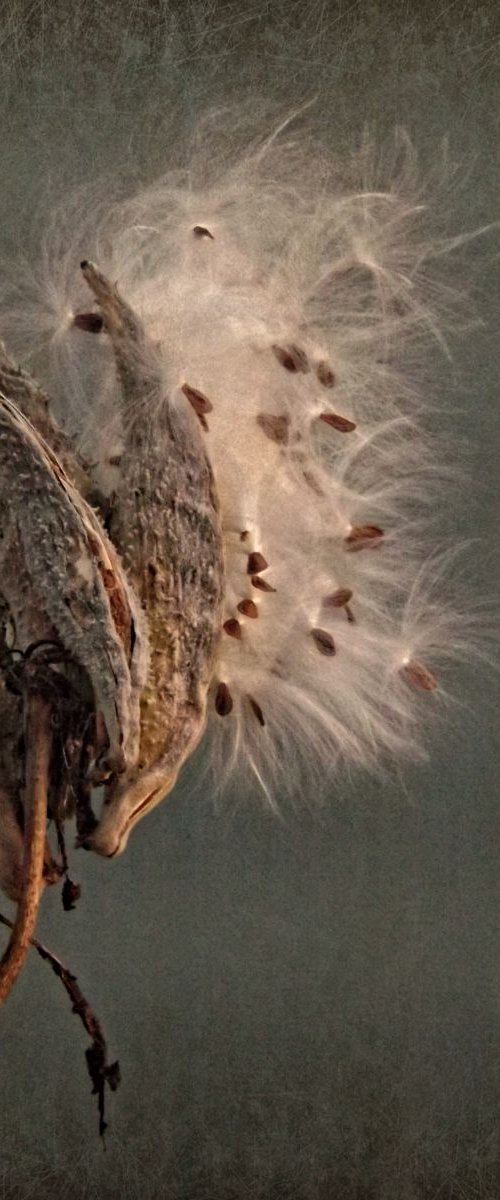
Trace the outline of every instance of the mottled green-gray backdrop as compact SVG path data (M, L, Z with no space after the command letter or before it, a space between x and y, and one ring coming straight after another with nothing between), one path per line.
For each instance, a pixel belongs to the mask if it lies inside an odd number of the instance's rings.
M449 733L436 733L431 766L406 774L403 787L360 786L316 816L307 807L278 821L256 805L215 812L211 801L190 803L189 773L173 796L138 827L122 860L75 860L85 891L76 913L62 914L59 896L47 895L39 927L48 943L71 963L100 1015L123 1072L123 1086L108 1108L112 1127L103 1153L83 1058L86 1039L53 975L34 956L0 1017L0 1200L53 1197L303 1200L418 1200L433 1197L489 1200L500 1195L500 838L499 685L478 667L455 675L455 686L466 707L452 709ZM148 178L163 167L171 123L187 130L206 102L227 104L263 93L284 106L316 96L318 132L334 150L358 144L365 124L382 146L397 123L409 130L426 174L439 158L444 134L460 170L449 192L449 231L472 229L500 217L500 11L492 3L298 0L174 2L168 0L10 3L0 3L0 255L37 239L32 214L63 189L124 161ZM434 394L446 400L448 421L463 438L465 464L473 481L442 517L447 538L480 537L469 555L471 590L494 596L499 584L500 444L499 232L492 231L465 255L482 325L453 345L452 363L436 350L431 369Z

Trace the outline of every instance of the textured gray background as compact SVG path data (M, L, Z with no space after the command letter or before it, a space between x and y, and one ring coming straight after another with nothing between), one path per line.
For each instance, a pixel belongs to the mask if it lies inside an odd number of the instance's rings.
M436 734L431 767L407 774L404 789L365 786L317 816L295 815L278 822L256 807L215 814L211 802L190 804L188 777L171 800L140 825L124 858L112 864L87 858L75 868L85 883L78 911L64 917L58 896L48 896L39 928L46 940L72 964L105 1025L112 1050L122 1061L123 1087L108 1107L112 1126L103 1154L83 1059L84 1037L59 986L44 964L33 958L0 1017L0 1198L60 1196L115 1198L354 1200L487 1199L500 1195L500 903L499 688L494 678L478 669L455 677L469 707L454 712L449 732ZM496 4L299 3L184 5L111 1L106 4L1 4L0 254L18 240L29 247L32 210L67 185L130 157L145 175L158 170L173 110L177 130L208 100L227 103L259 90L288 103L317 94L319 131L334 148L356 143L366 121L381 142L396 123L409 129L426 171L439 155L439 140L447 133L462 185L450 198L450 232L499 217L500 16ZM443 518L448 537L481 536L471 551L470 572L479 592L497 592L500 457L498 300L500 235L497 231L468 252L483 327L455 344L453 366L437 355L433 371L436 392L458 406L455 425L465 440L466 465L476 483Z

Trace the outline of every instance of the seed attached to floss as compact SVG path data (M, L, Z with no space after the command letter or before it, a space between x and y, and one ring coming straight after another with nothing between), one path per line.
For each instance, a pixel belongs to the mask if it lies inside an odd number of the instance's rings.
M354 526L344 540L350 551L357 551L366 548L375 548L379 545L384 535L384 531L377 525L368 525Z
M329 608L340 608L346 606L352 597L353 593L351 589L347 588L339 588L334 592L324 597L322 601L322 606Z
M262 554L259 552L253 552L248 556L247 567L247 574L252 575L256 575L266 570L269 564Z
M335 384L335 374L326 362L322 360L318 364L316 368L316 374L319 381L325 388L332 388Z
M289 440L290 419L287 415L279 416L271 414L259 413L256 419L259 426L269 439L277 444L287 445Z
M307 356L304 351L294 345L283 347L273 344L272 349L277 359L285 369L291 372L307 373L310 369L310 365Z
M264 717L263 712L259 704L249 694L248 698L251 708L258 721L263 728L266 722Z
M333 637L326 631L318 628L317 628L311 629L311 635L319 652L326 656L332 656L336 654L336 649Z
M411 659L409 662L403 664L400 670L403 675L409 682L422 689L428 691L434 690L438 685L438 681L434 675L421 663Z
M193 226L193 232L196 237L200 239L206 237L212 240L215 240L213 234L205 227L199 225Z
M345 612L349 623L356 623L354 614L348 603L345 606Z
M276 593L277 589L271 586L266 580L262 578L258 575L253 575L251 578L251 582L252 586L264 592L271 593Z
M339 432L346 433L353 432L356 428L356 423L338 414L331 412L324 412L320 414L319 419Z
M201 392L186 383L181 386L181 390L188 400L198 417L203 428L208 431L208 424L205 418L206 413L213 411L213 406L209 399Z
M242 599L237 605L237 610L249 618L256 619L259 615L257 606L253 600L249 599Z
M73 321L74 327L86 332L97 334L102 331L104 324L103 317L98 313L90 312L75 314Z
M230 714L233 708L233 700L228 685L221 681L218 685L215 696L215 707L216 711L219 716L225 716Z
M223 629L228 635L236 639L240 640L242 636L242 631L241 626L238 620L234 618L230 618L223 623Z

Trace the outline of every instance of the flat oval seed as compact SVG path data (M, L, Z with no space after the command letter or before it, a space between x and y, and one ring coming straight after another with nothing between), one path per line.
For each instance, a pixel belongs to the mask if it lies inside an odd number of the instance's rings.
M99 313L89 312L76 314L72 322L74 327L86 332L96 334L101 332L104 324L103 318Z
M331 412L325 412L320 414L319 419L340 432L346 433L354 431L356 428L356 423L338 414Z
M295 345L291 345L284 347L273 344L272 349L276 357L283 367L291 372L296 372L307 373L310 369L309 361L305 352Z
M341 588L330 594L324 597L322 601L322 606L325 607L339 608L348 604L353 594L352 590L348 588Z
M250 618L255 619L259 616L257 605L250 599L244 599L237 604L237 608L241 613Z
M367 547L374 548L379 544L384 535L384 531L379 527L375 525L354 526L344 540L346 544L351 551L356 551Z
M317 377L320 383L326 388L332 388L335 384L335 374L326 362L323 360L318 363L316 370Z
M269 439L278 444L287 445L289 438L290 420L288 416L279 416L271 414L259 413L256 419L259 426Z
M211 402L202 392L188 384L184 383L180 389L189 401L198 415L208 413L214 410Z
M438 686L438 682L436 678L424 665L417 661L413 660L401 666L401 672L408 681L420 688L428 691L433 690Z
M262 727L266 726L265 725L265 719L261 707L249 694L248 699L253 712Z
M242 631L241 626L238 620L234 618L230 618L223 623L223 629L228 635L236 639L241 639L242 635Z
M311 629L311 634L320 653L326 656L333 656L337 652L333 638L327 631L317 628Z
M269 564L262 554L258 552L253 552L248 556L247 565L247 574L251 575L258 574L266 570Z
M209 239L214 240L214 235L205 227L199 225L193 226L193 234L198 238L208 237Z
M232 710L233 706L233 702L230 691L226 683L222 682L218 684L215 696L215 708L218 715L223 716L228 715Z
M266 580L262 578L258 575L252 575L251 582L252 586L264 592L271 593L276 593L277 589L271 586Z

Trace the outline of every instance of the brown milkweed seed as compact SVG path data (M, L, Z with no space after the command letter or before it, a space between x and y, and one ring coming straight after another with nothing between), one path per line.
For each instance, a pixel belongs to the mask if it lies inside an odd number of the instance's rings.
M412 659L410 662L404 664L401 668L401 672L408 681L420 688L428 691L433 690L438 686L438 682L435 676L422 664Z
M213 406L210 400L200 391L186 383L181 386L181 390L188 400L198 415L208 413L213 411Z
M325 607L340 608L347 605L353 594L352 590L348 588L341 588L330 594L324 597L322 601L322 606Z
M214 240L213 234L205 227L199 225L193 226L193 231L194 235L198 238L208 237L209 239Z
M287 445L289 438L290 419L287 415L281 416L263 413L259 413L256 418L257 423L269 439L278 444Z
M316 371L317 377L320 383L326 388L332 388L335 384L335 374L326 362L322 360L317 364Z
M310 365L307 356L304 351L294 345L283 347L273 344L272 349L276 357L283 367L291 372L307 373L310 369Z
M258 575L253 575L251 579L251 584L256 588L262 591L269 593L276 593L277 589L271 586L266 580L262 578Z
M226 633L230 636L236 639L241 639L242 633L241 626L238 620L234 618L230 618L223 623L223 628Z
M257 606L252 599L244 599L237 604L237 608L241 613L250 618L255 619L259 615Z
M232 711L233 705L232 697L229 689L226 683L220 682L218 685L215 696L215 708L218 715L223 716L227 715Z
M258 574L266 570L269 564L262 554L258 552L253 552L248 556L247 567L247 574L251 575Z
M317 628L311 629L311 634L320 653L326 656L330 656L335 655L336 651L335 643L333 638L327 631Z
M86 332L96 334L101 332L104 324L103 318L99 313L89 312L76 314L72 322L74 327Z
M353 612L348 603L345 607L345 612L349 623L356 623L355 621L355 617Z
M363 525L353 527L344 540L350 551L356 551L365 548L376 548L379 544L384 535L384 531L379 527L375 525Z
M260 724L263 728L265 725L265 719L261 707L249 694L248 698L251 708Z
M346 433L354 431L356 428L356 423L338 414L331 412L325 412L320 414L319 419L340 432Z

